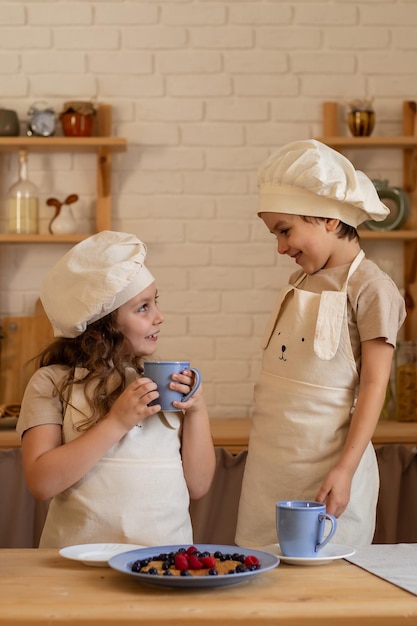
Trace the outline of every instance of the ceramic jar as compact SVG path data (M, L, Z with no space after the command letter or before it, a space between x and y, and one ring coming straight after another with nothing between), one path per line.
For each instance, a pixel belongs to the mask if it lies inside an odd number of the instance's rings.
M87 137L93 134L95 119L95 110L92 102L78 101L65 102L60 118L63 133L65 136L80 137Z
M16 111L12 110L4 109L0 108L0 136L19 136L20 132L20 129L18 117Z
M347 120L350 131L353 136L371 136L375 123L375 113L372 106L372 100L366 99L362 100L358 99L349 103L350 109Z
M417 421L417 341L402 341L397 345L396 354L396 416L398 421Z

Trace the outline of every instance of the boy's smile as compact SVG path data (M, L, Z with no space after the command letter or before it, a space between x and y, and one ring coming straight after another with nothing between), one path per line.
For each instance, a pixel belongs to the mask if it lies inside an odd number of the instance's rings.
M330 268L350 262L354 259L359 250L359 243L345 240L337 237L336 231L340 220L328 218L310 218L306 220L302 216L282 213L261 213L261 217L269 231L276 237L278 253L290 256L308 274L313 274L321 269Z

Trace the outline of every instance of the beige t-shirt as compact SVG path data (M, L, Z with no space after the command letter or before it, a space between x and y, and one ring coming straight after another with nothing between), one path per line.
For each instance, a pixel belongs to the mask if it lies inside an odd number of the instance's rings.
M360 346L361 342L379 338L385 338L386 342L395 347L398 332L406 317L405 302L393 280L372 261L364 258L349 280L347 289L348 303L348 322L353 352L358 366L360 366ZM324 291L339 291L343 288L351 263L341 266L321 270L311 275L307 275L297 287L318 294ZM290 276L290 283L295 284L296 280L304 273L301 269Z

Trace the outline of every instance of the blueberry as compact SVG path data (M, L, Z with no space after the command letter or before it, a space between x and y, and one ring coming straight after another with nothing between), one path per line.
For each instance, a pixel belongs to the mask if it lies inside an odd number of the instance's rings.
M213 576L217 576L218 574L218 573L217 569L213 568L211 568L210 570L209 568L208 575Z
M152 567L148 570L148 574L151 575L156 575L158 574L158 570L154 567Z
M181 571L180 575L185 577L189 576L193 576L192 575L189 571L190 570L181 570Z

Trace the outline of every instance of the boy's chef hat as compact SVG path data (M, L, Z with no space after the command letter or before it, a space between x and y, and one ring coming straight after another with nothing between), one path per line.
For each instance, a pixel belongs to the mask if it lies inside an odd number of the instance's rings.
M259 202L258 207L258 215L264 212L271 212L319 217L336 218L355 228L364 221L371 220L382 221L388 216L389 210L381 201L372 182L363 172L355 170L352 164L347 158L319 141L313 139L293 142L284 146L272 154L260 167L258 173Z
M86 239L75 246L66 254L59 261L47 274L41 286L40 297L47 315L53 327L55 336L73 338L83 333L89 324L105 316L127 302L154 282L154 278L144 264L147 251L146 245L134 235L120 232L103 231Z

